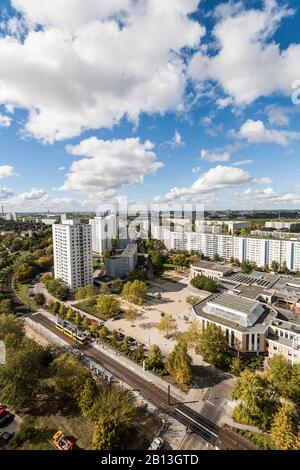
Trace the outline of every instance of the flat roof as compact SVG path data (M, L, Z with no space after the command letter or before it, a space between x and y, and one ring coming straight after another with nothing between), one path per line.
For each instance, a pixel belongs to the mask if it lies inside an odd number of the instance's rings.
M221 272L227 272L231 271L231 268L227 266L220 264L212 262L206 261L202 261L202 260L191 264L194 267L198 267L200 268L213 270Z
M260 303L256 301L248 298L241 297L237 295L228 293L222 293L209 301L212 303L219 305L224 308L229 308L248 315L258 304Z

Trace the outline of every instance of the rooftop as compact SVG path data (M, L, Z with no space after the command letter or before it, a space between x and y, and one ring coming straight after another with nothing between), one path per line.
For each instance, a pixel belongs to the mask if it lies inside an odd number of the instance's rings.
M232 271L230 270L232 269L228 266L227 266L217 263L206 261L202 261L202 260L191 264L194 267L199 267L199 268L212 270L224 273Z

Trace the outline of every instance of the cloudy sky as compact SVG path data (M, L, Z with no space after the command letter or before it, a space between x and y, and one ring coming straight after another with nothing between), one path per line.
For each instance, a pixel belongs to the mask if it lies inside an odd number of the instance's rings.
M136 203L201 201L207 209L300 208L300 6L297 0L234 1L185 0L0 0L0 202L8 210L94 210L101 201L112 201L124 195Z

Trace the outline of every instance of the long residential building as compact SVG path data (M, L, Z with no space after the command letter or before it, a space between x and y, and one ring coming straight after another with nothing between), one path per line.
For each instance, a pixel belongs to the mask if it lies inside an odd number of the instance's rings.
M241 237L229 235L211 234L192 232L174 232L160 226L159 229L155 230L155 234L160 236L160 239L164 241L165 245L168 250L174 250L179 249L183 250L200 252L207 257L212 258L216 255L223 259L228 261L233 257L241 262L245 260L256 263L258 267L271 266L273 260L281 265L285 264L290 271L300 271L300 241L296 240L288 240L248 237Z
M61 279L74 291L79 288L93 283L92 245L91 236L91 226L82 224L76 220L66 220L63 224L53 224L53 238L54 260L54 275L56 279Z

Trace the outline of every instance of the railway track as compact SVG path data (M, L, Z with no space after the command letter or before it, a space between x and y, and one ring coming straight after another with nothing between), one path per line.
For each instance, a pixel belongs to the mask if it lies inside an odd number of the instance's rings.
M105 369L120 380L126 383L131 387L139 392L159 409L164 412L172 416L205 441L216 447L226 450L255 450L256 448L248 441L238 434L228 429L221 428L217 425L203 416L182 403L178 403L175 397L169 396L168 393L162 390L151 381L126 367L116 360L112 358L90 345L80 348L85 356L97 362ZM14 292L11 285L12 279L12 273L8 273L3 286L3 291L13 300L16 310L24 314L33 313L28 307ZM35 321L54 333L70 345L74 347L74 341L56 328L54 323L42 314L38 313L31 316L31 319Z
M200 414L183 404L179 403L175 397L162 390L150 380L134 371L132 371L115 359L100 351L91 345L80 348L85 356L98 363L109 372L120 380L126 383L135 390L137 390L160 410L172 416L205 441L218 448L240 450L253 450L254 448L250 443L237 434L221 428L217 425ZM41 314L35 314L31 318L56 334L69 344L74 346L74 341L55 328L55 324L46 317Z

